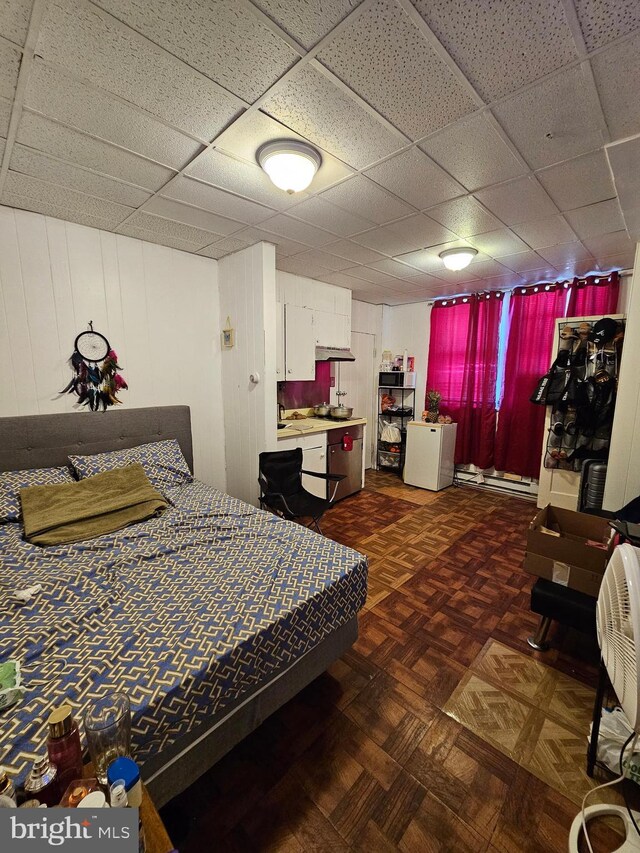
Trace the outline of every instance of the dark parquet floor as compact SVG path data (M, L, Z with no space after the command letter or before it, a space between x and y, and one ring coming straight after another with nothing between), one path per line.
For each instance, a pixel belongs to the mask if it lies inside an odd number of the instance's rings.
M161 811L180 853L211 851L380 851L485 853L564 853L576 805L441 710L489 639L538 659L587 686L594 686L596 651L581 635L556 629L551 650L540 657L524 642L538 621L529 611L530 578L522 569L527 524L536 510L532 502L463 487L432 493L405 486L395 475L368 472L366 489L334 507L322 522L325 534L368 555L370 562L370 590L357 644L325 673L269 719L200 780ZM592 831L595 852L615 849L620 840L605 825Z

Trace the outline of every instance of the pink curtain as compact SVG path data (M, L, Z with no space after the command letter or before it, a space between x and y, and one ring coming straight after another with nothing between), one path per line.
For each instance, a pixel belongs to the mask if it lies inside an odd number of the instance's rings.
M597 315L606 316L617 312L619 292L619 272L613 272L603 276L589 276L583 279L574 279L571 287L569 303L567 313L567 317L576 317Z
M539 378L548 371L555 332L555 320L566 316L567 294L568 283L556 283L516 289L511 296L510 321L505 370L504 394L499 413L496 438L495 469L530 477L539 478L545 413L545 407L532 404L529 399Z
M427 390L437 390L442 394L440 408L442 413L451 415L457 426L455 464L474 464L483 469L494 465L496 414L495 402L500 314L502 303L502 293L487 293L437 302L432 309L427 384Z

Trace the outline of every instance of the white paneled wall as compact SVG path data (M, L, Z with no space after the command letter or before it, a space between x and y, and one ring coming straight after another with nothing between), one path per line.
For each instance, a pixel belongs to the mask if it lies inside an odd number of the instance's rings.
M376 336L378 347L379 349L382 335L382 328L383 306L364 302L356 300L352 300L351 330L357 332L372 334ZM379 361L382 353L381 352L376 353Z
M402 355L405 348L409 355L415 358L416 381L415 406L416 415L419 419L423 408L426 385L426 376L429 345L431 303L422 302L412 304L383 307L383 319L382 350L390 350L393 356Z
M192 410L195 476L219 488L225 489L222 398L218 300L218 262L174 249L0 205L0 355L2 371L0 386L0 416L72 411L74 397L57 393L72 377L68 362L76 335L92 320L96 330L104 333L117 353L130 389L120 394L126 408L186 403Z
M219 260L220 307L221 329L226 326L227 316L235 334L235 345L222 351L222 369L226 446L227 492L254 505L258 502L258 455L261 451L277 449L276 348L276 312L275 247L267 243L260 243ZM250 375L260 377L257 383L251 381Z

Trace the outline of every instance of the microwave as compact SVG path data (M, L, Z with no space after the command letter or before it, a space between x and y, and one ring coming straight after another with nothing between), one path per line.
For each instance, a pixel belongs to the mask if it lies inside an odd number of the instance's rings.
M415 372L391 371L379 372L379 387L415 388Z

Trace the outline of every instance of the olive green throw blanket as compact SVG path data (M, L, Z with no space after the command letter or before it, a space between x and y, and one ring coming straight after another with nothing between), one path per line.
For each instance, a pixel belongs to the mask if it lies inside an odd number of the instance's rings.
M133 523L142 521L157 514L168 506L168 501L150 483L141 464L137 463L92 476L78 482L55 485L31 486L20 491L25 537L31 543L42 546L64 544L90 539L119 530Z

